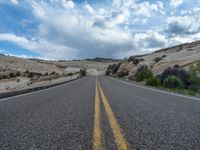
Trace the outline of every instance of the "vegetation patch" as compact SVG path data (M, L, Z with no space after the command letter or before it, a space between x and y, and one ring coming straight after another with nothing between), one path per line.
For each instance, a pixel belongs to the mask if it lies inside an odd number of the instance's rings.
M146 82L146 85L150 86L159 87L161 86L161 83L158 77L153 77L149 78Z
M173 67L169 67L164 70L160 75L154 75L150 68L146 65L142 65L138 67L136 73L133 75L129 76L129 80L145 83L146 85L155 87L167 90L174 92L177 92L192 95L200 95L200 61L198 61L195 65L191 65L189 69L187 71L182 68L178 65L174 65ZM109 66L107 70L107 74L111 75L115 73L116 73L119 68L119 65L115 64ZM121 78L128 75L129 71L124 69L123 71L123 69L116 75L120 78ZM131 59L134 60L134 58Z
M132 62L133 64L137 65L142 61L144 60L142 59L136 58L135 56L131 56L128 58L128 62Z
M164 80L163 85L165 88L171 88L174 89L172 88L182 89L184 87L184 83L183 82L180 78L173 75L168 77Z
M140 68L139 66L135 75L135 80L139 82L141 81L145 81L143 80L151 78L153 77L153 73L152 72L148 67L147 65L141 65Z
M107 76L116 74L121 64L122 63L116 63L109 65L106 71L106 74Z

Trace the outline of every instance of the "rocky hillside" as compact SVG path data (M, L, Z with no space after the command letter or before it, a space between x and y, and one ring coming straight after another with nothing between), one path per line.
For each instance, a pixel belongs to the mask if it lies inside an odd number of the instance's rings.
M107 70L108 65L114 62L112 59L106 59L98 58L86 60L82 60L66 61L65 60L59 61L51 61L36 59L27 59L10 56L6 56L2 54L0 56L0 93L10 92L29 88L36 87L43 85L47 85L61 82L75 78L81 75L80 70L85 70L86 68L87 75L101 75L105 74L106 68Z
M123 62L122 63L119 68L118 71L119 72L126 72L127 74L127 76L129 76L133 75L136 71L138 67L144 64L148 66L152 70L154 74L159 74L163 72L167 67L178 66L187 70L188 69L190 65L194 64L198 61L200 60L200 41L195 41L197 42L187 43L183 44L172 47L159 50L154 52L150 54L136 56L132 56L128 59Z

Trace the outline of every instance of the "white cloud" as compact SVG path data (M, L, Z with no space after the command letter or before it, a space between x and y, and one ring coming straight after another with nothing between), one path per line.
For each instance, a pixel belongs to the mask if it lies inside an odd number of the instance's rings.
M183 0L171 0L170 5L174 7L178 7L180 5L185 1Z
M167 25L166 32L174 34L192 34L196 33L200 31L200 19L192 16L172 16L167 19Z
M0 33L0 41L4 40L13 42L25 48L33 51L39 53L41 57L45 58L60 59L94 57L98 56L103 57L123 57L128 55L147 52L171 45L172 42L177 43L182 40L183 41L196 39L199 35L200 22L199 15L199 7L197 6L193 9L183 9L177 16L178 8L177 11L172 11L170 17L169 16L170 12L166 12L172 8L167 8L167 6L173 5L173 7L177 7L182 4L185 0L171 0L171 3L167 4L162 2L162 0L154 2L133 0L112 0L112 5L93 5L86 2L77 4L75 1L69 0L52 0L48 1L44 0L31 0L27 2L23 1L24 6L30 10L32 17L32 22L30 23L25 19L21 20L20 25L25 29L29 28L29 24L33 24L37 27L33 28L35 34L29 35L33 38L27 38L26 33L17 34L15 31L7 33ZM165 27L165 31L160 30Z
M18 5L19 4L19 0L0 0L0 4L5 4Z
M158 31L154 30L150 30L145 33L139 33L135 34L134 40L135 44L139 50L140 49L142 49L140 50L144 52L147 51L151 51L156 50L160 48L165 47L167 44L166 36L159 33Z
M69 9L73 9L75 6L74 2L70 0L61 0L62 5L66 8Z
M18 5L19 1L17 0L10 0L11 2L12 3L16 5Z
M38 36L42 38L42 39L46 39L49 43L54 43L58 45L64 45L72 49L77 49L79 52L79 57L94 57L98 55L105 57L109 54L108 53L112 56L119 51L130 51L133 47L132 34L131 36L130 32L117 27L117 24L123 23L124 19L123 16L118 16L112 19L110 23L105 20L106 16L102 16L102 10L98 11L99 10L95 11L91 6L87 5L87 7L90 10L88 15L83 15L81 14L85 7L79 8L78 10L74 9L72 10L66 9L62 10L58 10L43 4L39 6L42 7L41 10L45 10L41 18L41 13L34 13L36 18L40 20L40 24L38 30ZM94 27L94 23L96 19L101 17L107 24L105 28ZM38 12L38 8L34 6L39 4L35 2L33 8L34 12ZM95 13L92 16L91 13Z
M13 34L4 33L0 33L0 41L7 41L15 43L27 49L37 53L40 53L41 57L52 59L59 59L59 58L71 59L78 56L77 55L78 51L75 49L73 49L63 45L58 45L47 41L43 39L33 39L35 38L30 39L30 40L24 37L17 36Z

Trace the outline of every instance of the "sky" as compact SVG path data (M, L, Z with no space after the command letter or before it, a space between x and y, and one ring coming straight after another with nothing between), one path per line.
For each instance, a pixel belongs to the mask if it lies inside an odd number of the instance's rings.
M200 0L27 0L0 0L0 53L27 58L36 58L58 60L63 60L91 58L97 57L116 58L124 58L132 55L149 53L159 49L175 45L182 43L200 40Z

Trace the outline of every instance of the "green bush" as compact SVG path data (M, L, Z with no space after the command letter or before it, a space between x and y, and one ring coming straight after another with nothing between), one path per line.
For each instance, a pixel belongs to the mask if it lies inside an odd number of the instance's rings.
M164 87L169 88L175 88L180 89L184 87L184 83L183 82L180 78L173 75L172 75L168 77L164 80L163 85Z
M149 66L143 65L139 67L138 67L137 71L135 75L135 80L139 82L140 81L145 81L143 80L148 79L153 77L153 73L152 72L148 67Z
M196 62L198 63L195 65L191 65L189 69L189 86L187 88L192 91L198 92L198 91L200 88L200 79L199 75L200 71L200 62Z
M185 88L189 85L190 85L189 80L189 76L188 71L187 73L184 69L180 68L175 68L169 67L168 69L167 67L159 77L162 84L164 81L164 80L170 76L175 76L181 79L181 81L185 84L183 84Z
M153 77L149 78L146 82L146 85L151 86L157 87L161 86L161 83L158 77Z
M118 64L113 64L109 65L107 69L105 74L108 76L109 75L111 75L116 74L121 64L122 63L116 63Z

